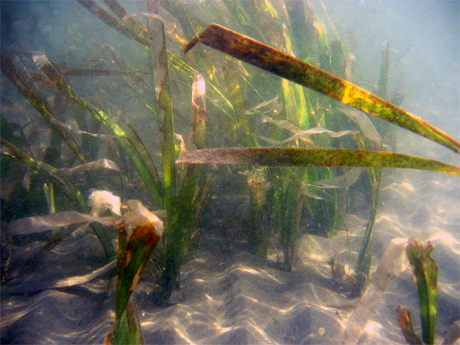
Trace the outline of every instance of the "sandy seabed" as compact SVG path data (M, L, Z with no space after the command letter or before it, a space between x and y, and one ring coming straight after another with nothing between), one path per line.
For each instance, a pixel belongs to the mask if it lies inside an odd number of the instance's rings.
M330 287L331 273L329 262L333 256L353 267L367 222L358 216L349 214L346 218L348 233L339 233L333 240L306 234L300 238L297 255L292 272L285 272L274 268L273 262L278 260L276 250L272 250L267 262L233 246L228 239L216 237L208 230L200 240L201 245L192 250L181 270L180 288L173 293L170 307L156 307L152 302L153 283L149 282L149 267L135 293L145 344L336 344L344 329L347 319L359 301L334 291ZM44 258L40 269L2 286L1 319L1 344L101 343L112 325L114 300L114 277L110 280L103 276L85 284L53 290L42 290L51 282L68 277L86 274L103 265L103 254L95 237L89 233L63 242ZM459 298L460 292L460 234L460 191L458 178L433 173L402 170L386 171L382 186L381 203L375 225L374 266L392 238L414 237L421 240L431 239L435 248L433 255L440 269L438 306L438 342L451 324L460 318ZM421 334L416 291L412 275L409 269L391 282L364 330L359 344L406 344L397 323L396 310L399 304L407 305L412 312L417 333ZM34 244L13 249L13 258L34 250Z

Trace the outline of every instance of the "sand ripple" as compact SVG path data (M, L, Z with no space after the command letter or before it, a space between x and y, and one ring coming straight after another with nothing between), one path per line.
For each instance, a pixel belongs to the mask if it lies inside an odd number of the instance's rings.
M299 252L292 272L285 272L275 269L275 265L234 248L223 256L211 247L201 245L191 252L188 261L182 266L181 287L172 296L173 307L165 308L154 307L152 292L154 285L148 274L135 291L145 340L149 344L335 344L357 300L350 300L330 289L331 272L328 262L333 256L352 266L355 261L367 220L354 215L346 215L348 232L340 233L332 240L305 234L299 241ZM34 272L29 272L2 287L1 343L32 344L67 343L101 343L113 320L113 278L104 275L82 285L51 290L43 290L48 284L73 276L88 274L107 264L94 236L87 235L78 239L72 238L56 247ZM460 276L459 260L460 250L459 224L460 192L457 179L438 175L428 176L424 173L397 170L386 176L375 228L375 264L391 238L415 236L423 240L431 238L435 247L433 255L440 269L438 330L442 335L454 321L460 318L459 306ZM405 344L394 313L399 303L409 306L414 315L418 315L417 297L411 272L407 270L392 283L379 304L378 311L367 325L360 344ZM31 251L31 245L14 248L13 255L23 261L20 254ZM277 254L272 252L269 259L277 261Z

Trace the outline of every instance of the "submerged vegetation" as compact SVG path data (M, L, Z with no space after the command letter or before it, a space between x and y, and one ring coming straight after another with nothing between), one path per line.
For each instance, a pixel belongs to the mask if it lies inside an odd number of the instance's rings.
M40 256L55 247L63 236L71 235L75 223L92 228L107 257L107 262L92 275L75 282L81 283L117 268L117 289L114 328L106 339L107 343L142 343L135 305L130 296L153 252L156 288L154 302L166 306L179 281L180 267L199 230L211 225L200 219L215 185L217 199L227 192L223 185L232 185L248 195L247 248L251 253L268 260L272 245L282 257L275 267L288 271L293 270L301 222L307 220L316 224L314 230L323 236L332 236L344 228L344 219L351 188L357 189L369 205L367 229L356 265L351 297L360 296L370 272L373 244L374 222L379 202L382 168L407 168L427 170L460 176L460 168L443 162L394 152L394 124L425 137L459 153L460 143L430 124L400 108L404 96L397 92L391 97L387 87L389 70L389 45L383 50L380 78L371 92L357 86L360 81L345 43L335 31L331 36L309 2L285 0L201 2L200 7L177 0L147 1L147 12L129 14L117 0L105 0L104 4L90 0L76 1L106 25L139 46L139 65L134 66L118 57L119 52L102 41L99 53L108 63L106 68L93 68L88 62L84 68L66 67L82 61L69 61L59 64L45 54L11 48L1 54L1 71L41 116L30 115L24 124L1 113L2 221L9 222L7 235L15 242L46 241L32 257L14 272L2 261L2 282L8 285L40 264ZM434 340L435 315L423 311L425 343ZM417 271L424 265L413 263L412 256L429 256L430 248L420 255L412 242L408 254ZM99 78L109 76L122 86L104 89ZM81 53L91 62L97 49L90 47ZM112 192L107 194L94 194L93 188ZM224 26L208 23L210 17ZM424 293L432 300L434 292L430 290ZM152 209L161 210L151 213L139 200ZM110 212L110 217L100 218L102 212ZM46 288L62 287L62 281ZM93 195L104 195L96 203ZM418 291L425 289L417 280Z

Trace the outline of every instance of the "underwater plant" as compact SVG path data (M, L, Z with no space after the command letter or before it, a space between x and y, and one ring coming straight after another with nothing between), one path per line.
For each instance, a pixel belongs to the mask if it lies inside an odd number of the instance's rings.
M140 71L114 58L113 63L120 70L75 69L60 65L44 54L19 52L2 55L2 71L40 114L51 131L50 152L57 152L58 161L43 160L28 149L30 138L15 134L14 123L2 118L2 162L25 164L39 175L47 212L53 213L56 230L69 224L57 220L65 210L76 209L82 214L89 213L83 196L89 191L74 184L70 177L80 171L90 183L99 184L97 169L110 170L120 181L122 197L126 201L127 186L135 185L149 208L165 209L164 234L161 239L127 233L127 224L118 224L116 251L113 246L111 232L94 220L91 225L110 261L117 255L118 276L114 333L107 338L107 343L142 342L134 303L129 302L132 291L157 242L155 262L159 269L155 302L159 304L169 300L180 279L180 268L197 232L200 217L216 180L227 173L212 165L227 165L231 174L237 172L246 176L249 201L247 241L252 254L265 258L277 234L284 258L283 270L292 271L302 217L314 219L329 237L343 227L347 193L350 185L369 187L370 213L366 232L356 266L357 277L369 276L372 254L373 227L379 201L382 168L411 168L460 175L459 167L434 160L392 152L383 139L391 127L373 122L366 114L370 114L426 137L458 153L460 144L443 132L399 107L401 99L387 101L388 46L385 51L376 95L353 84L345 46L338 36L330 43L323 24L313 13L308 2L290 1L266 1L256 2L224 1L219 5L207 1L194 10L181 1L149 1L148 13L129 14L116 0L103 1L76 0L85 8L110 27L140 46L147 52L145 60L150 72ZM83 97L70 80L71 76L105 76L118 74L130 90L136 102L147 111L147 121L155 124L155 131L148 127L148 135L135 129L128 119L120 119L108 100L96 103ZM56 111L43 94L42 88L50 88L62 101L80 109L86 115L76 118L78 130L58 118ZM108 136L107 158L96 160L90 146L106 141ZM128 202L129 207L147 216L129 221L135 228L139 221L153 218L139 203ZM205 22L207 10L221 22L247 35L243 35L219 25ZM186 93L191 95L191 117L183 115L184 101ZM91 218L67 212L66 219L89 222ZM31 60L38 72L34 72L19 56ZM217 49L227 55L204 50L203 45ZM149 145L153 138L158 140L156 153ZM12 223L11 229L21 229L25 223ZM115 266L111 261L101 269L105 272ZM130 325L135 325L133 335L125 335ZM72 159L64 160L64 144ZM3 168L11 176L14 168ZM158 16L162 7L165 18ZM19 230L15 235L27 235Z
M193 48L197 43L201 43L272 73L290 80L336 99L344 103L422 135L460 153L460 143L438 129L377 96L296 58L218 25L210 24L203 33L191 40L184 50L186 52ZM330 166L369 167L407 167L431 170L459 175L460 169L454 166L422 158L379 151L313 148L249 148L245 149L210 149L184 152L177 162L201 164L247 164L271 166ZM369 275L371 251L372 230L377 207L381 170L369 169L370 175L373 181L372 212L364 242L357 265L357 271ZM294 213L281 214L280 219L292 223L286 227L288 236L297 228L300 212L298 208ZM288 270L290 270L294 249L293 245L295 236L295 232L291 238L284 236L285 260ZM282 201L282 205L302 205L301 200L296 197ZM298 196L300 187L294 187ZM385 89L384 82L381 81L381 88Z
M115 311L115 322L112 331L108 334L104 343L111 344L139 344L143 343L139 323L134 305L130 298L153 251L159 242L162 236L164 228L163 223L158 217L145 208L141 202L136 200L129 200L128 204L130 211L124 214L121 223L117 225L118 245L117 267L118 269L116 290Z
M115 306L115 319L113 327L107 336L104 343L109 344L143 344L142 337L135 304L130 298L154 249L160 241L164 228L163 221L150 211L138 200L128 200L127 205L129 210L122 214L120 198L107 191L100 191L96 190L91 193L88 199L88 204L91 208L90 215L73 211L62 211L43 216L24 218L11 222L9 228L11 234L18 235L35 234L54 229L80 224L84 227L92 223L98 223L116 229L117 235L117 259L93 273L76 281L72 279L63 280L49 286L49 288L60 288L84 283L112 269L116 262L117 276ZM114 216L102 217L106 211L110 212Z
M201 29L192 18L191 14L186 13L183 5L179 3L165 7L175 14L190 42L184 49L185 53L200 42L232 56L331 97L436 141L458 152L459 144L449 136L418 118L377 96L323 70L218 25L211 25L199 36L192 39L191 35ZM285 264L289 271L293 259L296 235L304 198L297 186L303 183L313 183L324 178L332 177L331 170L326 170L326 175L319 175L315 169L307 169L295 174L284 169L286 175L281 177L289 182L280 182L280 171L270 168L268 180L273 187L268 191L268 199L274 202L272 208L277 220L281 235L282 246L285 252ZM308 128L314 120L305 113L314 98L308 95L297 85L286 85L283 80L281 84L286 104L286 122L267 117L263 120L283 129L292 130L296 123L301 126L292 138L276 141L280 144L309 138ZM241 81L225 71L229 68L224 66L223 71L229 95L226 101L232 105L233 130L229 129L230 136L230 146L249 146L253 143L260 147L258 142L262 137L256 135L255 122L241 107L244 102ZM331 151L327 157L319 158L309 165L332 167L337 166L406 166L419 167L433 165L433 169L442 169L435 163L414 162L415 158L405 156L401 157L385 152L376 153L366 160L362 149L357 155L353 163L349 156L346 163L336 162L328 157L340 155L342 151ZM378 195L381 171L370 168L368 172L373 192L371 198L373 206L367 233L356 269L368 275L370 266L370 254L372 250L372 229L378 202ZM340 226L340 218L343 213L340 209L340 193L334 190L332 207L327 201L309 200L308 206L312 211L318 203L323 209L313 211L314 216L319 219L324 219L330 232ZM360 116L348 110L341 110L350 118L355 121L363 132L365 139L355 138L357 148L378 148L382 146L380 135L366 117ZM322 60L324 67L344 76L347 74L339 67L345 63L340 53L342 45L337 40L333 45L329 64L325 63L325 55ZM381 97L385 97L388 71L388 46L384 54L378 92ZM216 70L209 58L198 51L193 63L202 63L205 71L209 74ZM271 16L285 16L281 3L271 7L266 3L258 5L267 6L266 11ZM229 10L242 25L241 8L225 3ZM280 138L280 130L272 129L270 141L276 140L274 136ZM80 2L95 13L96 6L90 2ZM132 25L132 17L126 16L122 20L123 25ZM258 205L252 202L251 218L261 210L257 211ZM172 260L165 268L177 266L172 255L166 255ZM344 133L337 134L325 131L316 133L326 133L331 137L341 137ZM299 16L292 10L284 18L288 23L290 16ZM163 43L158 42L156 50L160 52ZM261 224L263 228L271 228L274 224ZM317 147L321 140L316 144L310 140L309 146ZM165 69L161 74L160 79L168 75ZM166 178L172 181L171 190L174 190L174 178ZM250 30L257 37L261 32ZM106 16L95 14L103 20ZM289 103L297 106L289 109ZM136 41L143 41L140 35ZM295 98L288 99L292 93ZM192 153L184 151L185 156ZM263 9L255 13L264 13ZM451 172L456 168L449 167ZM344 155L351 154L343 151ZM313 17L312 21L319 21ZM293 210L290 205L295 205Z
M164 42L164 28L162 20L152 15L148 16L149 28L152 32L151 37L160 38L158 42L149 42L155 62L154 74L156 99L154 103L155 109L149 105L149 109L157 119L161 135L163 172L161 180L151 156L138 135L130 126L122 128L109 114L87 102L77 94L65 79L62 68L51 62L45 54L29 54L37 66L46 76L40 78L46 80L47 85L51 85L93 117L97 121L104 125L119 142L136 169L153 201L161 208L166 208L165 264L161 280L162 291L158 294L160 299L168 299L179 271L180 264L190 242L193 231L211 189L213 174L208 174L206 178L202 178L205 169L188 165L175 165L177 144L174 130L173 111L170 93L166 50L159 49ZM64 126L51 115L50 107L17 57L13 62L6 56L2 56L2 70L18 88L27 90L22 92L33 105L63 133L69 136ZM191 145L200 149L204 143L206 129L205 124L206 115L204 82L197 77L194 88L193 96L192 131ZM5 140L4 145L10 149L10 154L30 164L31 160ZM114 252L106 235L97 233L109 257L113 256ZM80 194L79 190L70 195L75 199ZM122 8L117 2L111 2L118 10ZM39 171L40 163L32 167ZM127 73L136 76L143 73ZM69 141L69 146L73 147L73 141ZM26 77L18 74L21 70ZM80 205L85 208L80 198ZM100 74L105 75L104 71L99 71ZM70 73L67 68L64 73ZM67 185L64 180L61 184ZM54 167L47 169L53 171ZM86 74L91 75L89 70ZM136 24L132 19L130 22Z
M421 242L411 239L406 247L406 251L409 261L413 267L419 300L421 323L422 321L423 341L427 344L435 344L436 327L437 307L438 281L438 267L431 254L434 248L430 241ZM402 330L407 340L415 338L411 321L408 322L408 327L403 327L404 323L402 320L411 320L411 315L409 310L400 306L397 311L398 315L398 320ZM405 332L411 328L413 332ZM410 338L407 334L411 334Z
M419 300L420 314L423 336L423 341L417 336L414 330L411 313L407 307L400 305L396 311L399 324L408 344L435 344L437 308L438 278L438 267L431 254L434 248L430 240L421 242L415 239L398 238L391 241L380 259L378 266L356 308L348 320L345 330L340 341L341 344L357 344L363 330L371 315L375 312L378 303L388 286L390 281L398 277L410 264L413 268L413 272ZM442 344L454 344L460 336L457 320L451 327Z

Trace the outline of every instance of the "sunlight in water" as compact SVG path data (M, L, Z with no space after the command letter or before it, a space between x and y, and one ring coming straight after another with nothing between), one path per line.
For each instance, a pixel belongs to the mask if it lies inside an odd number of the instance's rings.
M458 92L460 37L460 1L268 0L178 0L42 1L25 0L1 2L1 133L0 137L1 291L0 344L102 343L114 323L128 303L138 315L145 344L339 344L344 338L353 343L406 343L395 313L399 304L410 306L418 337L421 333L417 289L406 253L407 240L432 241L438 276L437 342L442 343L453 321L459 319L460 258L460 192Z

